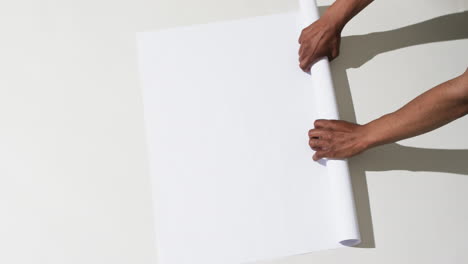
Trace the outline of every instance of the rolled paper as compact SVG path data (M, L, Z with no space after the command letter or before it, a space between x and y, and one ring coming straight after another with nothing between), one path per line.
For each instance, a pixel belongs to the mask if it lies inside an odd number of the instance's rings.
M342 244L346 246L351 246L358 245L361 241L355 206L351 180L347 160L338 160L331 159L327 160L321 160L320 163L326 166L330 183L330 192L336 224L336 232L337 240ZM310 71L311 89L313 89L315 110L316 115L321 119L330 119L335 120L339 119L339 115L331 72L328 58L323 57L313 64ZM300 0L301 25L303 29L319 19L319 13L315 0Z

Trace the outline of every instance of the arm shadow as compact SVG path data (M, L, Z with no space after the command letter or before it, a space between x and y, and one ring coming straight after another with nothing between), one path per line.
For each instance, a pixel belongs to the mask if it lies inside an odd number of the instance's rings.
M335 91L341 119L356 123L356 116L352 99L350 86L346 70L352 68L358 68L366 63L379 54L415 45L468 38L468 11L442 16L412 25L392 30L361 35L347 36L342 38L340 56L331 63L331 68L336 91ZM407 147L396 144L389 144L368 151L350 160L349 165L361 235L362 243L356 247L365 248L376 248L375 242L366 176L366 171L385 171L394 170L427 171L454 173L468 175L468 150L427 149ZM319 11L323 13L327 6L319 7Z
M468 176L468 149L430 149L410 147L404 146L396 143L392 143L371 149L359 156L353 158L353 162L359 163L367 171L381 171L398 170L417 171L438 172L460 174Z
M468 11L446 15L438 17L412 25L392 30L361 35L343 37L342 39L340 60L343 61L345 68L358 68L379 54L411 46L429 43L454 40L463 39L468 38Z

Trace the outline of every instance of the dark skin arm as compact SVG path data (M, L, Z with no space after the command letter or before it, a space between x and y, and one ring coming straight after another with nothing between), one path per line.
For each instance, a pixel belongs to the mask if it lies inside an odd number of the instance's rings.
M309 131L309 146L317 152L313 155L314 160L325 158L347 158L360 153L372 147L400 140L422 134L444 125L468 113L468 70L460 76L437 86L416 98L396 112L388 114L365 125L360 125L338 120L316 120L315 128ZM325 13L321 18L303 30L299 39L300 47L299 54L300 66L305 72L309 72L312 64L322 57L327 57L331 61L339 55L341 33L346 23L374 0L337 0Z
M439 85L433 88L417 97L397 111L383 116L365 125L360 125L338 120L319 120L315 121L314 128L309 131L309 144L312 149L316 151L313 157L314 161L323 158L347 158L360 153L372 147L401 140L428 132L444 125L452 121L468 114L468 68L463 74L453 79Z
M337 0L327 10L321 18L303 30L299 39L300 46L299 53L300 68L306 72L309 72L312 64L322 57L327 57L331 61L339 55L339 51L341 38L341 33L346 23L373 1L374 0Z

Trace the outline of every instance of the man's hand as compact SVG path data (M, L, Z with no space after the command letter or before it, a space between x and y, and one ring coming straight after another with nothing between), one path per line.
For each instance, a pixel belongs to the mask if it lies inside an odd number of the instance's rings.
M323 57L327 57L331 61L339 55L339 51L341 38L341 32L348 21L374 0L336 0L326 11L322 17L312 24L303 30L299 39L300 46L299 55L300 67L306 72L310 72L311 65Z
M355 124L339 120L316 120L314 124L315 128L308 131L309 140L309 144L312 149L316 151L313 158L316 161L322 158L336 158L338 159L351 157L364 151L371 145L368 142L366 129L365 126Z
M331 61L339 55L339 51L341 38L341 31L333 20L327 17L322 17L312 24L303 30L299 39L300 46L299 53L300 68L305 72L309 72L312 64L322 57L327 57Z

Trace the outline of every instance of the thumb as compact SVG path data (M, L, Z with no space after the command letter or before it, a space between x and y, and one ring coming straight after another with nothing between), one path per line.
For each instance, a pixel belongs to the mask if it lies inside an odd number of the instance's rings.
M324 158L324 152L322 151L317 151L313 156L313 160L316 161L320 160L320 159Z

